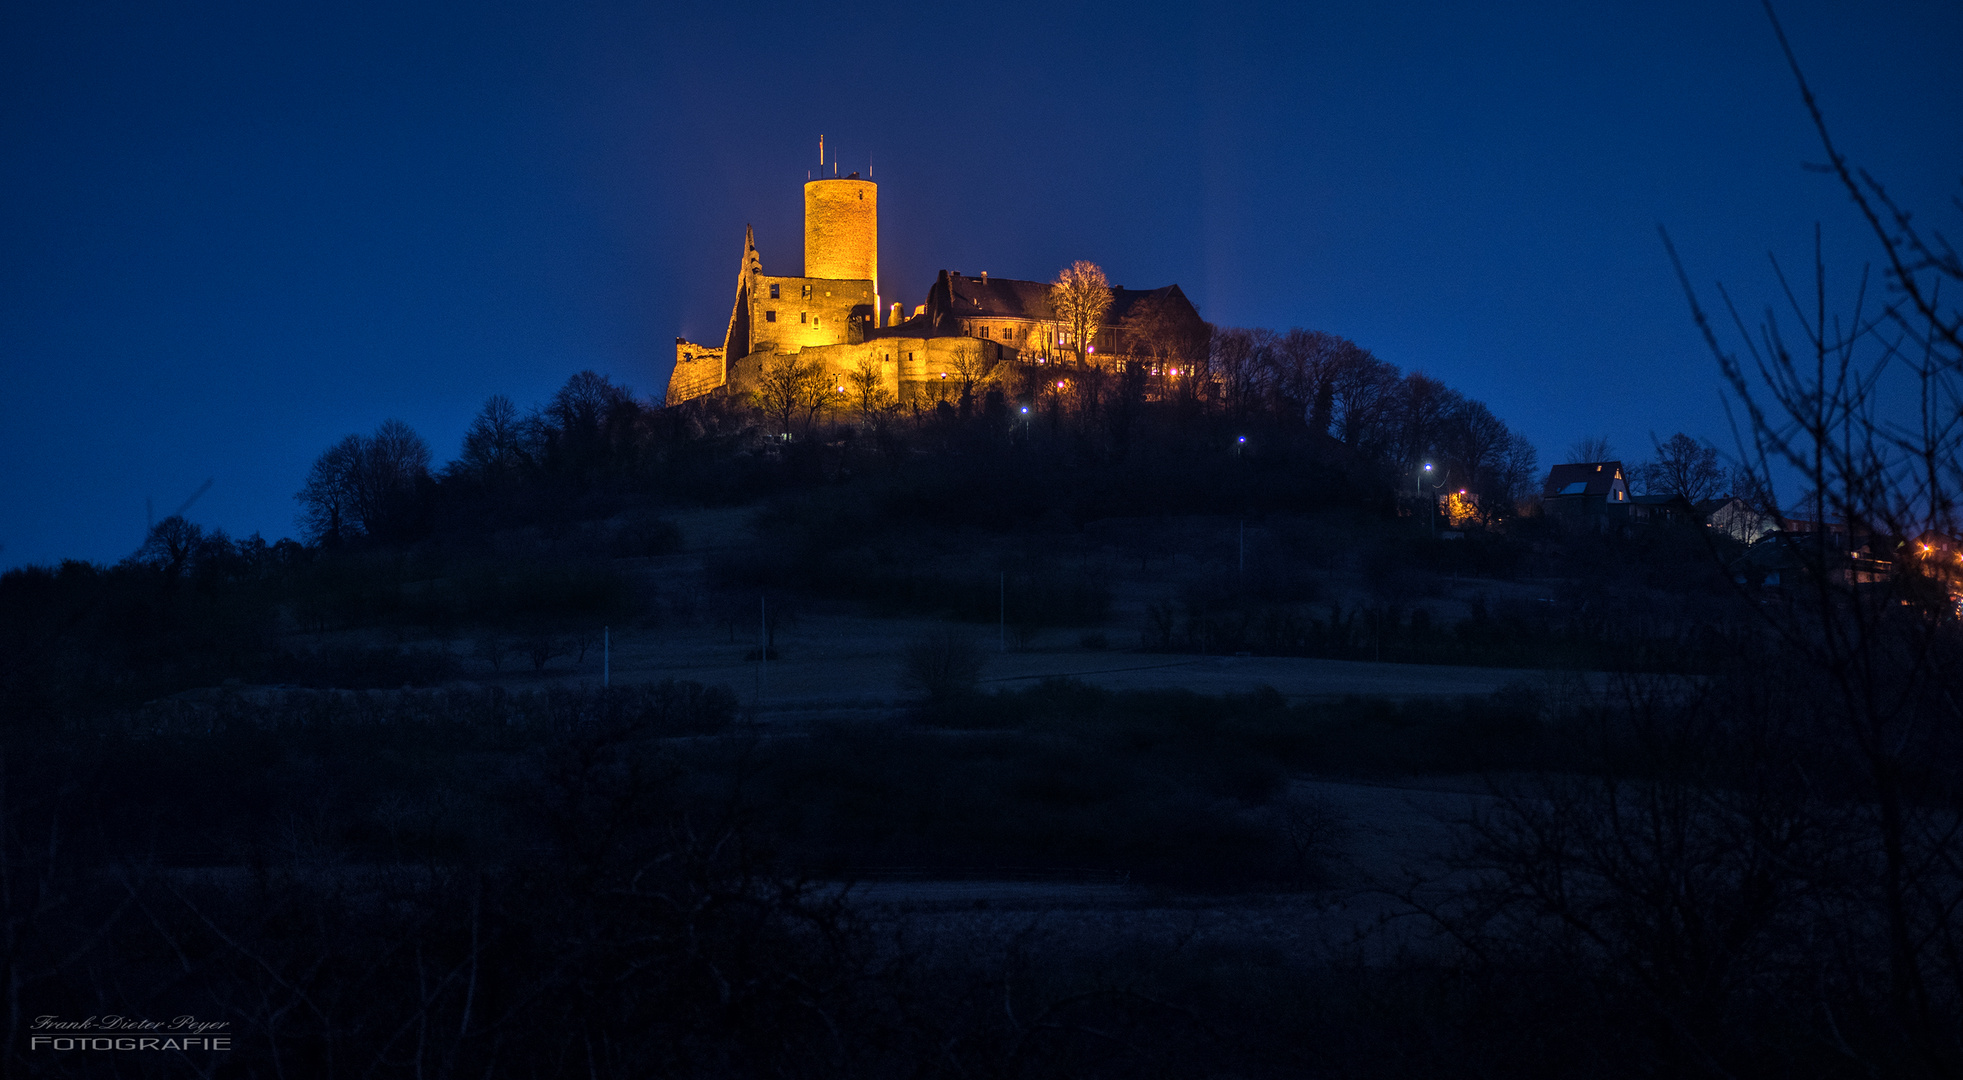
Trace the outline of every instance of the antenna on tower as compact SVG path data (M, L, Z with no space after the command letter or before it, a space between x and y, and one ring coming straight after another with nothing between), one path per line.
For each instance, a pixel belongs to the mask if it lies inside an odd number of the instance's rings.
M824 138L821 133L819 140L820 158L819 164L821 168L825 161Z

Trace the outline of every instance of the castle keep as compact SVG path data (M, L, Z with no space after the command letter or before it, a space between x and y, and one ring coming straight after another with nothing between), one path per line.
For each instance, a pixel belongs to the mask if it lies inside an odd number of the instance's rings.
M730 319L720 345L676 340L676 359L665 397L669 405L717 393L746 393L755 390L766 365L789 353L803 363L814 363L842 388L848 375L869 362L900 401L936 395L952 376L972 378L1006 361L1050 362L1059 349L1069 349L1050 306L1049 283L940 272L925 301L904 317L899 302L883 308L878 268L877 185L854 174L811 180L804 185L804 275L792 277L767 275L751 228L746 233ZM1128 347L1120 328L1132 314L1151 307L1161 323L1189 332L1204 325L1177 285L1146 291L1115 288L1104 327L1090 344L1093 359L1104 364L1122 360Z

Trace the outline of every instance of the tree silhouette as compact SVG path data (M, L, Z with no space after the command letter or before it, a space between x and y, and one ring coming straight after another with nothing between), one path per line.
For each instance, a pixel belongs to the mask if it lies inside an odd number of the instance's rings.
M1057 320L1069 337L1068 346L1076 352L1080 366L1084 363L1095 336L1112 304L1112 293L1104 271L1094 263L1078 260L1062 271L1050 288L1050 301Z

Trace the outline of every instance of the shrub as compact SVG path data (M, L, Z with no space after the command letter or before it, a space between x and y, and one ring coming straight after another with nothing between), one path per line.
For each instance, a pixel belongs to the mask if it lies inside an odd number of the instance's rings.
M916 639L906 646L902 656L901 685L905 691L921 694L933 701L942 701L971 692L977 683L984 661L984 653L973 640L951 629L935 630Z

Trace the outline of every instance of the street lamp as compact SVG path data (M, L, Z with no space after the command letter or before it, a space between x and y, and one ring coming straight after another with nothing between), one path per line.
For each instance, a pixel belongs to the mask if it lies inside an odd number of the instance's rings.
M1422 489L1425 485L1425 481L1431 476L1434 471L1433 463L1425 462L1422 466L1421 474L1417 477L1418 483L1417 496L1422 499ZM1435 534L1436 488L1441 485L1434 486L1434 494L1429 503L1428 520L1431 531Z

